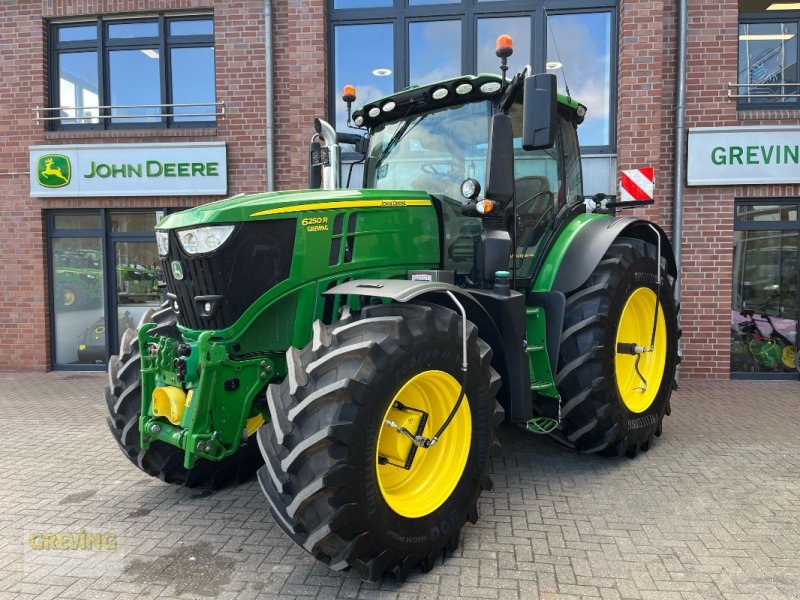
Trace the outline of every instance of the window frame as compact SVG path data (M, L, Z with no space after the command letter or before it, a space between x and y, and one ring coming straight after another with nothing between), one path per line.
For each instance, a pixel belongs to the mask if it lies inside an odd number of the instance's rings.
M335 124L336 108L340 93L335 87L335 31L337 26L388 23L393 24L394 64L393 81L395 92L406 88L409 79L408 24L415 22L454 20L462 20L462 69L465 74L475 74L477 67L477 19L490 17L529 17L531 21L531 55L528 60L535 73L546 72L548 32L545 15L565 15L598 12L610 12L610 79L609 144L581 146L581 155L616 155L618 54L618 0L512 0L494 1L462 0L446 4L411 6L408 0L393 0L393 6L368 8L334 8L335 0L327 0L328 26L327 63L329 76L328 95L328 118Z
M132 208L118 207L114 208L52 209L46 211L47 247L47 287L50 335L48 352L53 370L66 371L106 371L109 358L117 351L110 343L125 332L118 331L117 270L115 251L115 244L119 242L145 242L155 244L155 227L149 231L136 231L126 232L112 231L111 220L115 213L136 213L162 215L170 211L162 207ZM102 255L103 283L102 281L103 297L102 308L105 319L106 345L106 364L82 364L62 363L56 362L57 342L55 296L55 274L53 260L53 241L64 238L91 238L100 240ZM57 228L56 223L56 216L91 215L100 217L99 228L77 229Z
M796 63L795 69L798 81L796 85L800 90L800 14L789 11L771 11L760 13L739 13L737 25L737 77L736 83L740 85L738 67L741 54L742 44L738 37L739 26L749 24L780 23L793 23L797 26L798 36ZM800 110L800 97L793 102L748 102L746 98L737 98L737 110ZM735 93L740 94L743 88L737 87Z
M733 210L734 231L796 231L800 235L800 198L792 198L770 197L766 198L735 198ZM737 214L738 207L743 206L772 206L770 205L794 206L798 215L797 219L793 221L750 221L739 218ZM755 372L733 371L729 365L729 375L732 380L797 380L797 373L787 372L775 372L761 371ZM733 310L733 303L735 292L733 285L736 276L733 271L736 267L735 247L732 247L731 305L729 309ZM800 336L800 301L798 303L795 319L798 323L797 335ZM800 294L800 271L798 271L798 280L796 284Z
M48 49L49 65L48 81L49 85L49 106L53 108L61 106L60 89L60 55L81 52L95 52L97 57L98 105L104 106L110 105L110 52L114 50L135 50L157 47L160 55L159 66L159 104L170 104L173 98L171 50L177 48L212 48L216 52L215 36L216 26L212 35L170 35L170 23L178 21L214 20L213 13L171 14L160 13L137 17L99 17L84 21L51 21L48 26L50 44ZM217 127L217 116L205 119L175 120L176 116L165 116L165 112L175 112L166 107L160 109L153 108L152 112L159 112L163 115L156 121L148 122L113 122L109 109L100 109L99 123L63 123L68 117L48 121L50 130L59 131L82 130L165 129L208 127ZM152 37L110 38L108 32L110 25L156 22L159 35ZM58 40L59 29L97 24L96 39L62 42ZM216 102L216 59L213 64L215 87ZM55 110L50 110L46 116L57 116Z

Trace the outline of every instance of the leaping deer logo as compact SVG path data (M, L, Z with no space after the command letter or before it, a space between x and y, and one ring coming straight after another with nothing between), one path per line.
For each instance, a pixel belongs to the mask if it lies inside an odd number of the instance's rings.
M61 187L69 184L71 177L71 166L68 156L52 154L41 157L38 162L38 181L41 186L54 188Z

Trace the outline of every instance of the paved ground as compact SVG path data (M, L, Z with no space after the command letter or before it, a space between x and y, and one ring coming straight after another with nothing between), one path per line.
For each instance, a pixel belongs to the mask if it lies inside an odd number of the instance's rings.
M633 461L616 461L566 452L533 435L507 430L500 434L506 452L494 465L495 490L482 496L480 522L465 529L461 549L428 574L413 574L406 583L363 584L355 575L332 573L289 543L274 524L255 482L210 495L168 486L142 475L120 453L105 426L101 376L84 374L0 374L0 598L130 598L201 597L432 598L722 598L800 598L800 383L687 382L675 397L665 433L650 452ZM70 532L74 543L96 536L104 551L35 550L47 533Z

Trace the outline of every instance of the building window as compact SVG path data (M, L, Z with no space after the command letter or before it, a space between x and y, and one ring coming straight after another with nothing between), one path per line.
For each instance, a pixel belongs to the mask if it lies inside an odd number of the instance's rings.
M800 14L796 11L779 11L772 8L782 8L779 4L754 0L739 0L739 54L737 95L740 107L763 108L776 107L780 108L797 107L800 100L799 72L800 58L800 46L797 39L800 28Z
M117 351L121 336L127 328L135 326L146 310L161 304L160 282L163 278L154 237L154 227L164 212L153 210L102 210L60 211L48 213L49 246L52 349L52 363L59 368L102 368L109 356Z
M499 73L499 60L495 55L495 40L504 32L514 39L514 53L509 60L509 76L529 63L535 72L553 72L558 76L560 93L569 93L588 107L587 119L578 132L584 154L613 153L615 147L616 49L617 3L613 0L578 0L568 3L545 0L330 0L332 88L329 99L337 130L346 131L346 109L339 97L344 84L356 85L358 107L408 86L426 84L464 74Z
M786 200L737 201L735 217L731 337L731 373L762 376L797 376L798 297L800 293L800 220L800 200Z
M213 19L209 16L166 17L162 15L134 20L116 20L101 18L89 23L51 24L51 103L46 115L53 127L59 129L82 128L127 128L193 126L214 124L217 111L215 84Z

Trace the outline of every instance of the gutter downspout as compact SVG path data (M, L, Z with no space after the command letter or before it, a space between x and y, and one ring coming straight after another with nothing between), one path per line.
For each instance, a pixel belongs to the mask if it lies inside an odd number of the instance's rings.
M680 302L681 292L682 239L683 233L683 197L685 174L685 153L686 149L685 126L686 70L688 17L687 0L679 0L678 5L677 93L675 119L675 150L673 180L674 199L673 210L673 242L677 273L675 288L676 301Z
M273 63L273 39L272 35L273 27L272 0L264 0L265 51L266 75L265 81L266 89L266 152L267 174L267 191L275 191L274 126L274 86Z

